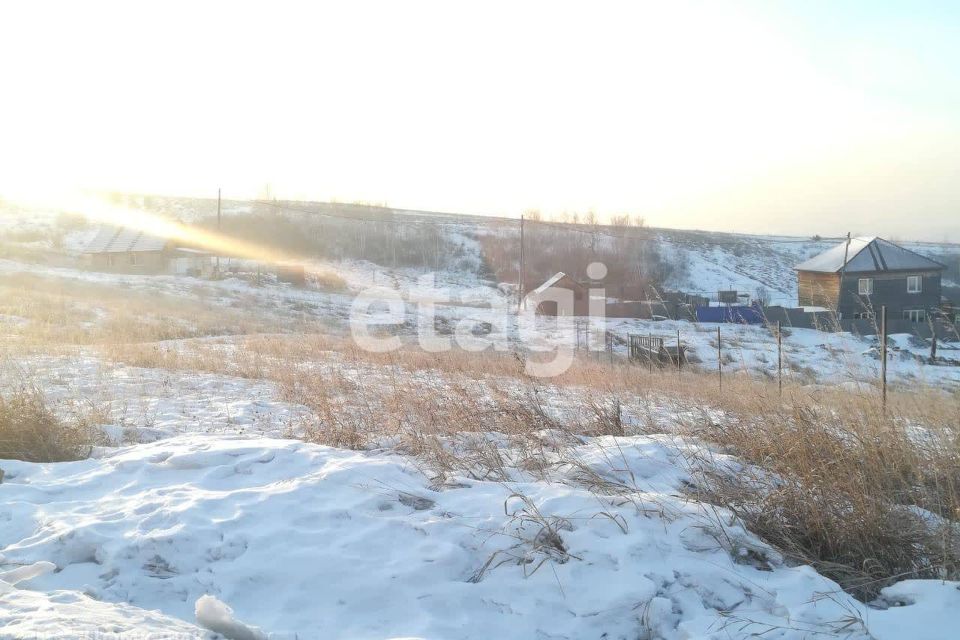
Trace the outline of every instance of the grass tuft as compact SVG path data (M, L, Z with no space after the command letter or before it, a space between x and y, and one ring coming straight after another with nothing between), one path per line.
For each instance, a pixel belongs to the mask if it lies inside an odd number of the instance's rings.
M64 422L54 414L39 391L21 389L0 397L0 459L15 459L33 462L55 462L82 459L88 457L96 440L93 430L87 424Z

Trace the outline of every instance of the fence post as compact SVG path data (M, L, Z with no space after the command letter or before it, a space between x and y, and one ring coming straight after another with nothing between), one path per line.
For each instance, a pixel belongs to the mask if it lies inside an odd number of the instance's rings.
M652 336L652 332L648 333L649 343L647 353L648 354L649 370L650 374L654 373L653 372L653 362L652 343L653 345ZM658 355L659 358L659 352Z
M722 362L721 339L721 329L719 325L717 328L717 345L718 367L718 376L719 388L722 392Z
M780 396L782 397L782 345L781 321L777 321L777 341L778 357L777 361L778 373L778 391Z
M887 308L884 304L881 308L881 374L882 396L883 409L886 409L887 399Z
M677 331L677 366L678 380L681 375L681 349L680 328Z

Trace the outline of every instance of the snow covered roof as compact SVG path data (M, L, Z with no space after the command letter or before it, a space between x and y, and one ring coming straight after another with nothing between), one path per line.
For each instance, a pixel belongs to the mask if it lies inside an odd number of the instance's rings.
M541 294L553 286L568 275L563 272L558 272L551 277L535 289L528 294L531 296L536 296Z
M163 251L168 242L166 239L150 235L140 230L119 227L104 226L99 230L97 236L86 246L85 253L109 253L132 252Z
M812 258L796 266L794 270L827 273L835 273L844 268L844 256L847 255L845 272L870 272L916 270L941 270L945 268L942 264L919 254L878 237L859 237L850 239L848 251L845 241Z

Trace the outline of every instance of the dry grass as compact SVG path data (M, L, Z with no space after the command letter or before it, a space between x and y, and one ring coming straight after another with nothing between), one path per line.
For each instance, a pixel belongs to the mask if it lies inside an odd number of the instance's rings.
M21 319L23 323L2 325L7 351L49 350L58 348L88 345L147 343L165 340L228 335L243 335L264 331L277 324L268 315L248 313L241 309L214 306L203 300L207 294L200 285L194 288L195 300L154 291L141 290L78 280L73 281L25 273L0 276L0 315ZM304 329L301 323L292 321L287 323L289 330Z
M892 392L885 410L877 392L787 385L781 398L776 383L740 375L726 375L722 392L714 376L690 371L647 371L641 367L579 359L567 373L548 383L524 376L522 358L514 354L450 352L428 353L414 348L381 354L364 352L345 339L327 336L256 336L222 345L205 341L177 351L142 345L109 346L109 357L140 365L222 372L277 381L284 398L308 406L316 417L300 436L323 444L359 448L387 441L423 459L441 483L453 471L479 478L506 479L513 468L543 477L565 463L562 444L542 436L546 432L564 433L576 444L582 435L663 432L663 406L676 406L669 429L716 444L751 464L752 471L733 477L717 473L710 459L691 460L691 470L698 481L697 497L729 508L756 532L796 562L809 563L857 595L868 599L895 577L957 577L960 552L957 535L960 506L960 396L933 389ZM549 405L559 395L581 410L563 413ZM661 415L644 418L644 407L659 407ZM507 445L491 442L490 432L501 434ZM626 420L627 404L634 420Z
M309 278L310 284L320 289L328 291L346 291L348 288L348 283L344 278L335 272L331 271L315 271L310 273Z
M755 466L735 476L714 473L708 460L697 466L702 497L731 509L756 533L782 550L789 558L812 565L860 597L870 599L894 577L956 578L960 564L960 446L956 399L928 392L914 403L903 398L886 412L873 394L847 393L841 401L832 394L817 395L795 392L782 402L747 396L729 400L724 408L732 419L706 422L691 431L724 447Z
M88 424L77 421L64 421L49 408L43 395L38 391L27 389L19 389L0 397L0 459L16 459L34 462L52 462L82 459L88 456L93 445L98 443L97 432Z

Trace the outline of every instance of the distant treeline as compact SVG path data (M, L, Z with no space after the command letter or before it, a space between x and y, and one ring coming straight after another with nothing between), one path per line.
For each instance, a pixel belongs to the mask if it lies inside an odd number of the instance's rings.
M524 291L531 291L560 270L579 281L588 281L587 266L594 262L601 262L607 267L607 276L603 280L609 296L629 300L640 300L649 297L652 289L661 289L664 282L672 277L684 275L686 266L660 250L654 233L643 227L634 225L560 224L529 220L524 225ZM501 281L516 282L518 277L520 248L520 238L517 223L505 223L491 229L490 233L481 237L484 257Z

